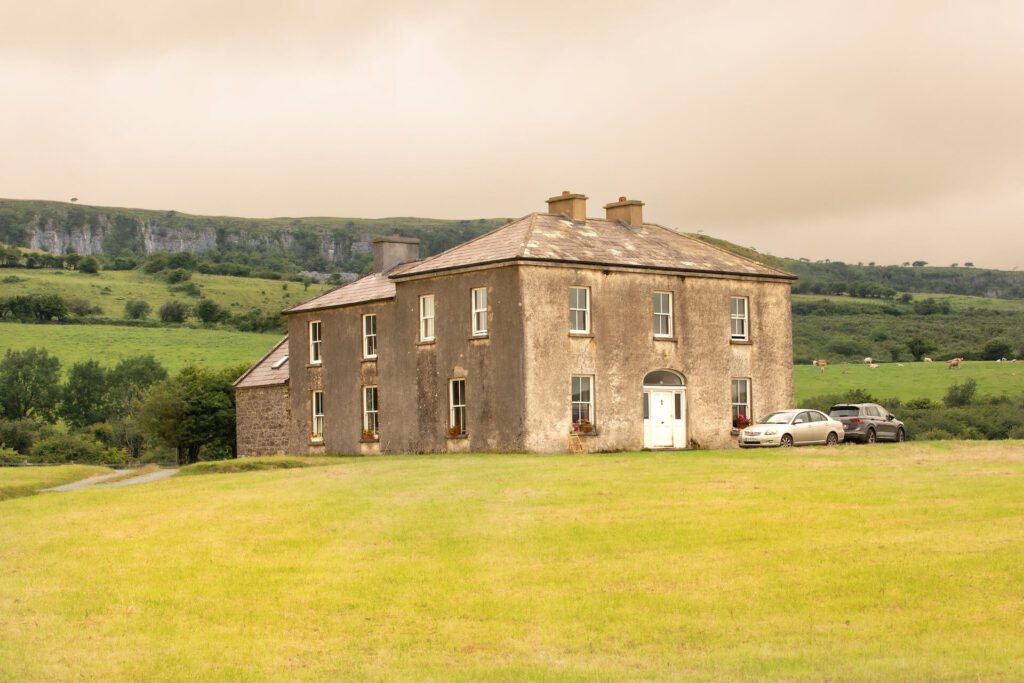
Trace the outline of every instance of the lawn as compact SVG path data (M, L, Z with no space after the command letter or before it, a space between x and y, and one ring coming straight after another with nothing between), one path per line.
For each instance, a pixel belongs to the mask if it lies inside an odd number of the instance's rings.
M65 372L73 363L94 359L106 366L112 366L125 357L142 354L152 354L172 373L191 363L216 368L253 363L265 354L283 336L278 333L252 333L222 330L196 329L171 327L157 328L138 328L107 325L75 325L0 323L0 358L7 349L18 350L33 346L45 348L60 359Z
M854 389L864 389L877 399L897 398L904 400L915 398L928 398L940 402L950 385L972 378L976 379L978 395L1024 394L1024 362L1010 363L983 361L965 361L960 369L948 369L946 362L931 362L884 363L874 370L860 363L828 365L823 372L817 367L809 365L794 366L794 386L796 404L815 396L841 394Z
M0 501L13 498L31 495L42 489L59 486L92 476L112 472L107 467L79 465L60 465L58 466L30 466L0 467Z
M777 452L701 451L669 454L402 456L336 459L324 467L179 477L141 486L36 496L0 503L0 567L0 680L36 681L78 678L97 680L703 680L779 678L809 680L1021 680L1024 674L1024 443L934 443Z
M81 297L103 309L102 318L123 319L125 303L131 299L145 300L152 308L149 318L155 321L159 307L169 299L179 299L193 306L199 299L170 291L167 283L158 275L149 275L139 271L104 271L95 275L48 269L4 268L0 274L0 297L37 293L56 293L68 300ZM227 308L234 314L244 313L252 309L277 312L331 288L333 286L313 284L307 289L300 283L193 273L191 281L200 287L203 296ZM11 276L19 278L19 282L9 283L2 280Z

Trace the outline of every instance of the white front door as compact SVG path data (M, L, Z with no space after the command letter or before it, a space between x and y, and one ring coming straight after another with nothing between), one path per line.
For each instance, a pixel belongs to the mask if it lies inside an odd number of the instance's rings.
M654 448L674 446L674 399L672 391L661 391L651 390L650 395L650 414L651 444Z

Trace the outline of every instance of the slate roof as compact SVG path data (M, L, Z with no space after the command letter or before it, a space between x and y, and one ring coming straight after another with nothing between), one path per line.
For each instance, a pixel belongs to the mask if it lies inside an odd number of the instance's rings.
M620 266L685 272L762 277L795 281L795 276L696 239L662 225L646 223L639 227L633 227L619 221L589 218L585 221L574 221L563 214L532 213L437 255L418 261L399 265L388 272L370 275L325 293L285 311L289 313L323 309L394 298L396 279L466 267L514 261L554 262L570 265Z
M233 385L237 388L245 388L280 385L288 382L289 374L287 359L288 351L288 337L286 336L267 354L259 361L246 371Z
M660 225L646 223L639 227L633 227L619 221L589 218L585 221L575 221L562 214L533 213L442 253L418 262L390 276L398 278L464 267L507 261L544 261L568 264L622 266L652 269L765 277L789 280L797 279L793 275L719 248Z

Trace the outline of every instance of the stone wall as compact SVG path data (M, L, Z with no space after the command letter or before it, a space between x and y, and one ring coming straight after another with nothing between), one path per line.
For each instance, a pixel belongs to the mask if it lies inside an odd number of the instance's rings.
M288 384L270 386L241 388L236 389L236 422L238 457L282 454L288 452L288 442L289 432L292 428Z

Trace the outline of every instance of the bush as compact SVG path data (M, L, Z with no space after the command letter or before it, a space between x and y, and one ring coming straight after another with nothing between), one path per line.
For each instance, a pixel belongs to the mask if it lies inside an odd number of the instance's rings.
M120 463L126 460L124 453L107 448L91 435L80 434L55 434L39 441L33 450L32 454L35 459L42 462L109 463Z
M208 300L204 300L195 307L194 314L201 321L208 324L220 322L230 317L230 312L212 301Z
M24 419L6 420L0 419L0 446L5 446L25 455L29 454L37 440L49 436L53 431L52 427L47 424L41 423L31 419L23 418Z
M983 349L982 356L985 360L997 360L1008 357L1012 354L1012 347L1011 343L1004 339L992 339L985 344Z
M125 305L125 318L135 320L147 318L151 310L151 306L148 302L141 300L128 300Z
M167 323L182 323L189 314L189 307L182 302L175 300L169 300L163 304L159 310L159 317L162 322Z
M27 457L19 453L13 449L0 446L0 465L15 465L24 463L28 461Z
M78 266L78 271L87 274L98 274L100 267L98 260L93 256L85 256L80 262Z
M169 287L171 292L179 293L196 298L202 297L202 293L200 288L196 283L189 281Z
M950 386L945 395L944 400L944 404L949 407L955 407L966 406L970 404L974 398L977 388L977 383L975 379L969 378L963 382Z
M80 317L84 317L92 315L102 315L103 310L100 306L92 304L87 300L82 298L77 297L70 299L67 303L67 307L70 313Z
M191 271L180 268L174 268L164 272L163 276L169 284L176 284L190 280L192 276Z

